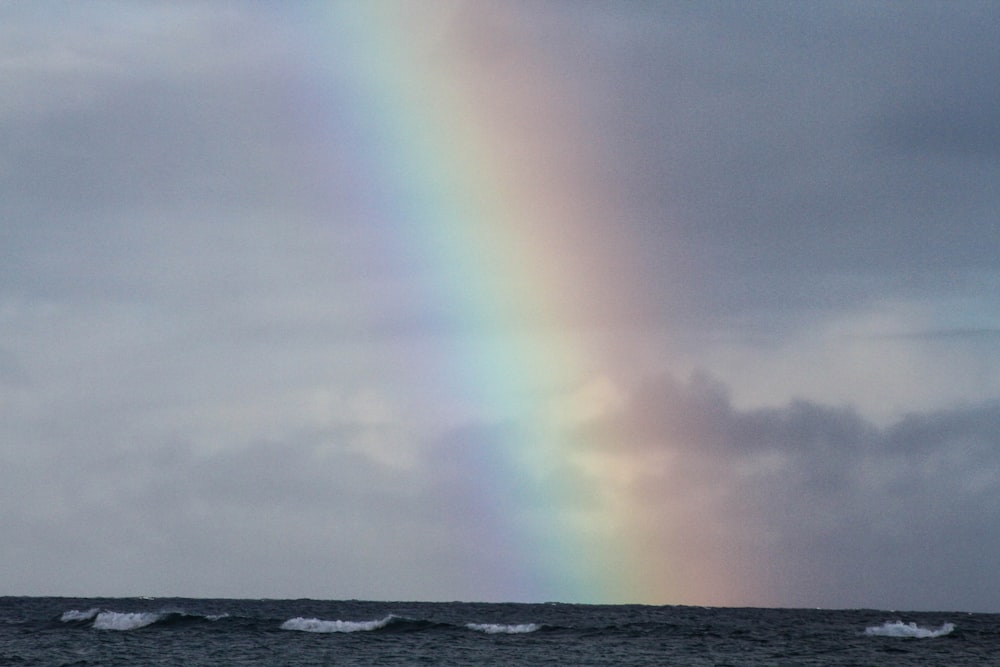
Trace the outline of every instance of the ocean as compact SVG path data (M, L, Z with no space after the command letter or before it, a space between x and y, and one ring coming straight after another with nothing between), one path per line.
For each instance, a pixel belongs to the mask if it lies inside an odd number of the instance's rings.
M711 608L680 606L393 602L366 601L8 597L0 599L0 665L88 667L178 665L189 667L240 665L293 667L375 665L625 665L629 666L676 665L1000 665L1000 614L791 609Z

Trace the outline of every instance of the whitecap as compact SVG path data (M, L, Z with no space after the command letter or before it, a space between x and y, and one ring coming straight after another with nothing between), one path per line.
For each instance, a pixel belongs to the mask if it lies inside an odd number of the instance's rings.
M939 637L951 633L955 628L954 623L944 623L938 629L918 626L914 622L906 623L897 620L897 621L886 622L879 626L871 626L866 628L865 634L871 636L905 637L916 638L930 638Z
M124 613L108 611L98 613L93 624L94 629L107 630L131 630L147 626L156 622L162 618L162 614L149 612L131 613Z
M468 623L465 627L469 629L490 634L516 634L533 632L539 630L542 626L534 623L520 624L486 624Z
M92 608L86 611L74 610L69 610L63 613L60 618L60 621L65 622L74 622L90 620L97 616L100 611L98 608Z
M322 620L323 619L296 617L287 620L279 627L284 630L292 630L308 632L324 633L370 631L382 628L389 624L394 619L391 615L379 620L362 621Z

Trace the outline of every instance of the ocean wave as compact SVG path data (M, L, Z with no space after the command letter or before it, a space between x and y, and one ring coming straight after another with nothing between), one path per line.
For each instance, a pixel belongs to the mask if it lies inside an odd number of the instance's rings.
M937 629L918 626L914 622L906 623L897 620L886 622L878 626L866 627L865 634L871 636L905 637L914 638L932 638L950 634L955 628L954 623L944 623Z
M164 614L152 612L137 612L131 613L107 611L102 611L95 616L93 624L93 629L123 631L132 630L154 624L164 618Z
M138 629L155 624L168 625L180 625L204 622L215 622L230 617L227 613L212 615L191 614L178 610L169 610L134 612L122 612L96 608L92 608L84 611L74 609L64 612L59 618L60 622L84 626L88 626L98 630L112 630L125 631Z
M86 611L74 610L69 610L63 613L60 617L60 621L68 623L75 622L85 622L93 619L102 611L98 608L92 608Z
M469 629L490 634L517 634L534 632L542 628L542 625L533 623L521 624L494 624L468 623L464 626Z
M307 618L299 617L288 619L279 626L283 630L290 630L320 633L340 633L378 630L387 626L397 617L391 615L379 620L361 621L326 620L314 618Z

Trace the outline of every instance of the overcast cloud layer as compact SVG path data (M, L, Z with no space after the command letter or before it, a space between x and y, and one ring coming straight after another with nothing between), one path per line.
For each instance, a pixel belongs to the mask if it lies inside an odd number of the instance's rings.
M0 5L0 532L0 594L171 595L490 600L531 599L503 545L476 513L483 471L462 448L486 446L502 426L461 410L433 380L436 357L456 333L434 323L441 308L413 290L426 267L400 260L397 229L359 217L351 130L339 121L345 72L312 9L249 3L30 3ZM647 510L634 521L688 587L666 603L1000 610L1000 530L1000 223L1000 16L994 3L425 3L483 76L531 70L527 58L543 54L591 139L620 235L633 249L620 302L657 304L572 323L604 350L606 362L578 387L553 389L552 402L582 406L560 435L627 471L614 490Z

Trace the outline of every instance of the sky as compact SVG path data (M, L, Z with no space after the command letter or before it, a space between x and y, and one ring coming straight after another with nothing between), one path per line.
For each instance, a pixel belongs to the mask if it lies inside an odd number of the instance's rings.
M0 3L0 541L0 594L583 602L1000 611L1000 59L998 6L988 2L510 2L439 0L360 3L176 2L54 2Z

